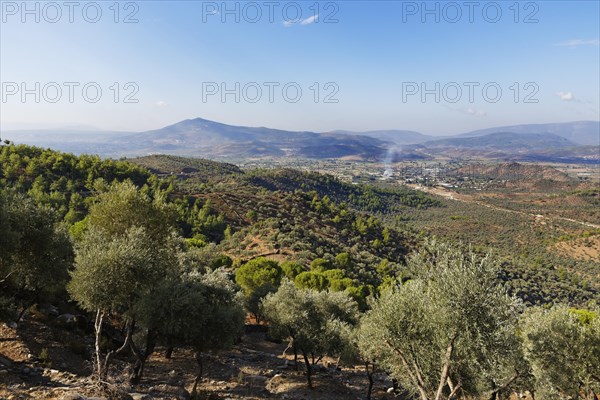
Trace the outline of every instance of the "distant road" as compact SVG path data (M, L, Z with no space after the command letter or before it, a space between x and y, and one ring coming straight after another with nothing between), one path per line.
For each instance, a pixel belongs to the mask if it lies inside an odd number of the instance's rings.
M536 214L513 210L493 205L474 199L473 196L457 193L445 188L437 187L426 187L415 184L407 184L413 189L418 190L423 192L440 196L451 200L480 205L495 210L532 217L538 220L548 219L549 220L561 220L570 222L593 228L600 229L600 225L564 217L548 217L540 214Z

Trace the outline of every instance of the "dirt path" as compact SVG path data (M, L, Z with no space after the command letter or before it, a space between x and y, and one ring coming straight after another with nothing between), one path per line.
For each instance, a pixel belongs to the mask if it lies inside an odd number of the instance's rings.
M600 225L564 217L551 217L540 214L529 213L496 206L476 199L473 196L464 194L460 194L444 188L436 187L424 187L420 185L410 184L409 187L426 193L440 196L451 200L480 205L494 210L517 214L533 218L537 220L560 220L578 224L588 227L600 229Z

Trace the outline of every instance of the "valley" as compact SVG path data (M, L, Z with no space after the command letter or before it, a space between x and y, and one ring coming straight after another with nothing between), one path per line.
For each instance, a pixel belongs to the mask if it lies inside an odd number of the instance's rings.
M228 163L169 155L153 155L116 161L9 143L1 148L0 169L5 198L18 198L27 206L19 212L48 209L75 243L80 243L99 200L115 190L137 190L168 202L185 251L180 255L182 267L222 273L241 284L240 271L251 265L273 265L306 292L343 293L363 312L395 282L411 280L415 271L408 267L415 254L432 240L453 243L479 256L490 254L500 264L496 279L505 290L529 307L565 304L580 308L598 301L600 294L600 192L596 167L587 165L499 163L492 161L369 162L338 159L315 160L278 158L240 159ZM142 384L131 385L125 375L111 375L111 384L101 384L89 377L94 350L92 317L59 290L44 302L37 302L45 281L41 275L25 292L6 286L17 302L1 310L10 319L20 312L19 322L1 327L0 357L0 395L7 398L84 399L99 395L116 399L189 398L194 393L213 399L306 398L341 399L362 396L369 378L360 363L345 361L340 370L326 366L338 363L342 354L332 350L311 373L316 382L313 390L305 387L306 368L297 370L289 355L282 355L285 344L270 337L253 293L245 294L246 331L229 350L204 355L206 373L194 384L194 352L187 346L178 346L172 359L167 359L168 343L162 339L147 358L147 372ZM380 399L393 398L393 383L386 373L378 373L372 395ZM122 319L115 314L105 328L108 339L122 344ZM115 370L129 371L136 352L116 358ZM67 264L73 259L68 246L46 251L50 260L56 250ZM104 351L115 348L105 341ZM10 213L15 204L4 203ZM3 284L14 279L9 272ZM63 283L69 280L63 269ZM29 257L17 252L13 257Z
M0 1L0 400L600 400L600 2L583 0L458 2L448 1L144 1Z

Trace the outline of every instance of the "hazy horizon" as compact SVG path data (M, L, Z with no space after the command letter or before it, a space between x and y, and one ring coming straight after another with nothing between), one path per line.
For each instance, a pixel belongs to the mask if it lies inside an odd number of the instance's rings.
M87 132L93 133L112 132L135 133L160 129L169 126L188 120L201 119L207 120L207 118L199 117L193 117L170 123L163 126L158 126L150 129L138 130L112 130L86 125L78 125L56 124L52 125L38 124L15 124L11 127L10 123L8 128L4 128L0 124L0 132L35 131L63 131L65 134ZM363 132L382 131L414 131L425 135L441 137L451 136L478 130L523 125L537 125L567 123L590 122L600 122L600 120L581 120L577 121L554 122L550 121L537 124L518 124L502 126L485 126L480 128L467 131L462 131L443 133L432 133L420 130L410 129L405 129L401 127L382 129L366 129L361 131L349 129L335 129L327 131L313 131L319 133L326 133L338 131L345 131L359 134ZM307 129L298 129L290 130L283 128L266 124L260 125L230 124L223 121L212 121L226 125L234 126L258 128L264 128L296 132L311 131Z

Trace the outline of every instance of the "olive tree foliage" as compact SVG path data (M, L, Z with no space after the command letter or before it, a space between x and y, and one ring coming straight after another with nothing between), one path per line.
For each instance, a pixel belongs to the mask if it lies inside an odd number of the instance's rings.
M372 349L371 343L368 342L366 337L363 336L365 331L361 327L362 321L362 317L357 326L354 326L351 331L344 335L343 350L340 356L342 361L351 365L355 365L360 364L364 365L368 381L366 400L371 400L373 386L374 384L374 374L376 370L376 363Z
M380 364L406 388L419 395L422 400L447 398L451 399L461 395L499 395L527 374L529 368L521 361L520 346L515 334L520 306L497 282L498 265L490 256L480 257L470 251L464 252L458 247L429 240L420 251L409 258L408 267L414 277L400 286L384 291L363 319L360 328L360 347L362 353Z
M215 270L222 267L226 267L227 268L232 266L233 260L228 256L220 252L219 248L214 243L210 243L200 248L193 246L187 246L185 250L181 255L180 263L180 267L183 272L205 272L208 270Z
M248 311L253 314L258 322L261 320L260 303L264 297L268 294L276 291L280 283L283 272L281 268L277 262L264 257L260 257L249 261L237 269L235 278L237 283L242 287L245 298L245 304Z
M588 311L574 310L562 305L557 305L548 310L540 308L529 309L523 316L521 322L521 334L524 340L525 354L533 368L533 374L536 380L536 391L548 399L575 398L583 397L592 400L596 400L596 394L600 392L600 317L597 311Z
M34 201L26 195L7 191L0 191L0 291L5 299L6 304L21 307L22 311L35 302L47 300L54 295L64 291L68 276L68 270L72 264L73 252L71 241L65 228L58 223L56 213L50 208L36 205ZM6 317L12 317L12 312L6 312Z
M68 288L70 294L85 310L96 313L95 327L96 331L96 370L101 376L106 374L112 357L130 346L136 320L136 306L145 296L151 296L158 282L178 267L179 255L179 242L173 232L173 215L168 207L160 197L152 200L129 181L121 183L115 183L105 192L99 195L96 203L91 206L85 229L75 247L75 265ZM103 321L108 314L118 314L126 320L126 339L122 346L115 351L110 351L102 363L100 344Z
M271 322L270 336L289 341L294 350L297 362L298 351L302 354L306 366L308 386L312 388L312 367L326 355L334 356L339 355L343 352L346 341L345 336L357 322L358 316L358 306L349 296L341 292L321 292L296 287L291 281L285 279L276 293L269 294L262 302L262 310L267 320Z
M99 232L96 228L90 227L86 233L85 238L76 247L76 267L72 274L72 279L68 287L71 294L86 311L93 311L112 312L125 315L133 311L138 300L152 291L154 284L163 278L167 269L175 267L175 261L170 253L173 248L161 247L155 247L155 242L148 236L144 227L130 227L124 235L111 238Z
M233 283L221 269L205 273L193 272L178 275L174 275L162 281L154 292L152 297L148 297L139 306L139 319L141 324L156 332L172 346L192 346L196 352L196 358L199 368L193 391L195 392L203 373L202 356L203 352L225 349L233 345L241 335L243 329L245 316L241 297L235 290Z

